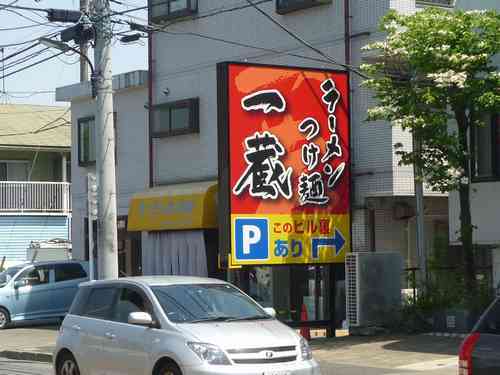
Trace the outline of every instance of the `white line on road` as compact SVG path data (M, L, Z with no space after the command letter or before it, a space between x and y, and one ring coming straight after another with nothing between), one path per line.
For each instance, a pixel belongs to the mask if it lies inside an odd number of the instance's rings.
M417 363L409 365L400 366L396 368L397 370L420 371L427 371L440 370L438 369L457 367L458 365L458 361L457 357L449 357L451 358L446 358L438 360Z

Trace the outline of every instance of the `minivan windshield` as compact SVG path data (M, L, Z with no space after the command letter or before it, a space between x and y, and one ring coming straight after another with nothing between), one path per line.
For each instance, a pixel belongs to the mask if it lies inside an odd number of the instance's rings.
M23 267L12 267L8 268L4 271L0 273L0 287L2 287L6 285Z
M216 321L238 321L251 320L272 319L263 309L233 286L226 284L186 284L184 285L154 286L152 289L170 321L176 323L198 323Z

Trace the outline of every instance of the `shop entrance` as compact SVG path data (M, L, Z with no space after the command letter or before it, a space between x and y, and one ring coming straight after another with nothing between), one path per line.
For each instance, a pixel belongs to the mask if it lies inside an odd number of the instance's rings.
M230 280L241 288L253 298L265 307L273 307L277 312L278 319L293 327L325 328L328 335L332 335L335 329L340 327L345 317L345 298L344 283L345 277L344 264L338 265L297 265L275 266L259 266L245 267L240 270L234 270L230 272Z

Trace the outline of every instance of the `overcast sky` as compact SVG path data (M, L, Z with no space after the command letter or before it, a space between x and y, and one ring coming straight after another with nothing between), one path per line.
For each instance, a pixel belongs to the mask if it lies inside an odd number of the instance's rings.
M79 71L78 56L67 56L64 55L6 78L5 85L8 95L0 97L0 103L20 103L51 105L67 105L67 103L55 103L55 94L51 93L32 95L31 92L38 91L54 91L56 87L63 86L78 82L79 78ZM46 23L45 13L38 13L27 11L17 11L19 15L5 10L0 10L0 46L34 39L58 30L54 25L39 26L35 23ZM142 44L124 45L116 40L113 50L113 74L142 69L147 70L147 44L144 38ZM18 0L14 5L42 8L51 8L78 9L80 0ZM40 46L28 52L5 61L5 73L7 74L43 58L50 56L49 51L22 64L15 60L44 48ZM147 0L123 0L124 6L111 3L114 10L120 10L147 5ZM26 44L19 46L5 47L3 55L8 56L30 45ZM130 13L138 17L147 18L147 11ZM14 0L0 0L0 4L10 4ZM4 30L15 27L24 27L20 30ZM4 83L0 80L0 92ZM2 77L1 71L2 65L0 63L0 77ZM93 50L88 53L93 57Z

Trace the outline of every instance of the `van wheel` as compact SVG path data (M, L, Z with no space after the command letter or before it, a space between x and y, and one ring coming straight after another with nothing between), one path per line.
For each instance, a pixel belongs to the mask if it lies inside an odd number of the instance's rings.
M80 375L79 369L75 359L74 358L71 354L67 353L64 353L58 362L57 369L57 375Z
M168 362L162 365L161 365L159 369L155 375L182 375L182 373L176 364Z
M0 330L7 328L10 323L10 317L9 313L6 309L2 308L0 308Z

